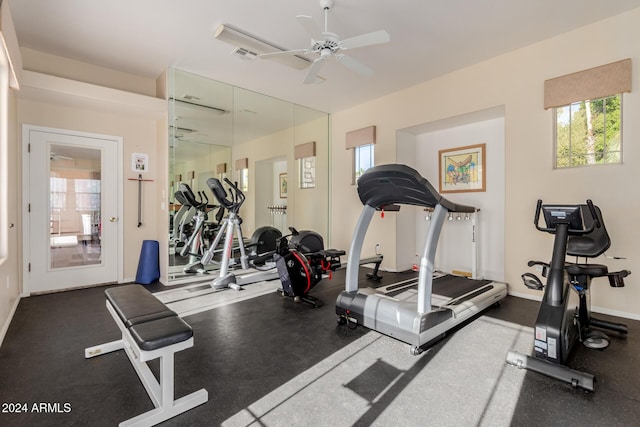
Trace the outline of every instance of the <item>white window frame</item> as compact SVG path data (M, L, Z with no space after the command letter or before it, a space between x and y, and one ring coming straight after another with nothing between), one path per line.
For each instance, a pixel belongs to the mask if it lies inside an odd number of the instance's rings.
M375 144L371 143L357 146L353 148L352 176L352 184L356 184L359 177L369 168L375 166ZM368 160L369 166L365 168L361 167L362 163L365 163L362 158L367 154L369 158ZM370 153L364 153L364 149L370 149Z
M238 169L237 171L237 175L238 185L241 191L245 193L249 190L249 172L248 168L244 168L242 169Z
M315 156L311 156L307 157L303 157L299 159L299 189L308 189L315 188L316 176L316 160Z
M553 108L553 138L554 144L553 169L563 169L579 167L603 165L622 164L623 162L623 97L621 93L590 100L582 100L574 102L570 104ZM558 134L558 110L562 108L569 108L569 123L571 123L571 110L574 105L578 105L585 101L593 102L615 97L620 97L620 115L619 154L617 161L606 161L607 157L605 151L605 161L581 164L575 164L571 157L571 153L569 156L569 164L565 165L559 165L558 163L561 157L559 157ZM570 140L570 147L572 143Z

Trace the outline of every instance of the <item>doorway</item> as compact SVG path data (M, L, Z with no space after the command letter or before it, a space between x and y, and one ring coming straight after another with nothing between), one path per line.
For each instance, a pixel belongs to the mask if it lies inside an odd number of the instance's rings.
M122 277L121 245L122 233L119 219L122 215L120 190L122 173L121 156L122 138L116 137L24 125L23 130L23 170L25 210L24 237L24 294L48 292L98 284L118 282Z
M286 184L287 162L286 156L258 161L255 164L255 171L256 176L255 181L255 221L256 227L267 226L271 226L277 228L284 234L288 234L287 209L287 195L281 191L280 187L282 179Z

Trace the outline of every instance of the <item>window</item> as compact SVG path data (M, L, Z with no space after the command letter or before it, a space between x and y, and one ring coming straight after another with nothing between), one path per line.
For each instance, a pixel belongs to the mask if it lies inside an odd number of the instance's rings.
M101 191L100 187L101 181L98 179L74 179L74 185L76 200L76 204L75 211L99 211L100 207Z
M603 98L575 102L568 105L556 107L555 136L555 167L560 168L602 164L613 164L622 162L622 139L621 135L622 123L622 96L620 94Z
M247 192L249 187L249 172L248 168L249 166L248 162L248 158L243 158L235 160L235 167L237 179L238 186L242 192Z
M316 174L316 141L312 141L307 143L296 145L294 148L294 157L298 162L298 185L300 189L306 189L315 188Z
M365 145L361 145L354 148L354 176L353 183L355 184L358 179L367 169L371 168L374 164L374 144L367 144Z
M316 173L315 164L315 156L299 158L300 171L299 169L300 182L299 185L301 189L310 188L315 188L315 177Z
M589 165L622 163L622 94L631 91L632 84L631 59L626 59L551 79L544 81L544 109L552 108L555 114L554 127L555 158L554 168L562 168Z
M248 190L249 176L249 172L248 168L244 168L237 171L238 175L238 182L239 187L242 192L247 192Z
M371 126L352 131L346 133L345 138L345 149L353 149L353 163L352 184L356 184L359 177L368 169L374 166L374 145L376 142L376 126Z
M51 177L50 180L50 209L55 210L62 210L66 209L67 183L67 178Z

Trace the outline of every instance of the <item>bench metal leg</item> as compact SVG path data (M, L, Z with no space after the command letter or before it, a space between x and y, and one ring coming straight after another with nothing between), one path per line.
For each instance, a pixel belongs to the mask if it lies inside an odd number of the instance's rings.
M144 351L139 349L129 331L120 320L117 314L109 302L107 300L107 308L118 326L122 334L122 339L85 349L85 359L122 349L123 348L146 390L155 408L152 410L120 423L120 426L153 426L200 405L208 401L208 393L204 388L174 401L174 353L193 346L193 338L166 347L151 351ZM155 377L146 362L157 358L160 358L160 369L159 382Z
M202 404L208 401L208 393L204 388L174 401L174 353L170 353L160 357L160 382L157 381L146 363L137 360L132 362L152 401L156 408L119 424L121 427L130 426L142 427L145 426L153 426Z
M124 341L121 339L115 341L95 346L85 349L85 358L89 358L119 350L124 349Z

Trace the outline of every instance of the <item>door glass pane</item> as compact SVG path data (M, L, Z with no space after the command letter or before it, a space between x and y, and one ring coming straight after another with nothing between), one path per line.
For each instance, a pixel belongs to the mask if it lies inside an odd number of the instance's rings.
M51 269L101 264L101 150L67 145L51 144L49 153L50 163L49 173L50 265Z

